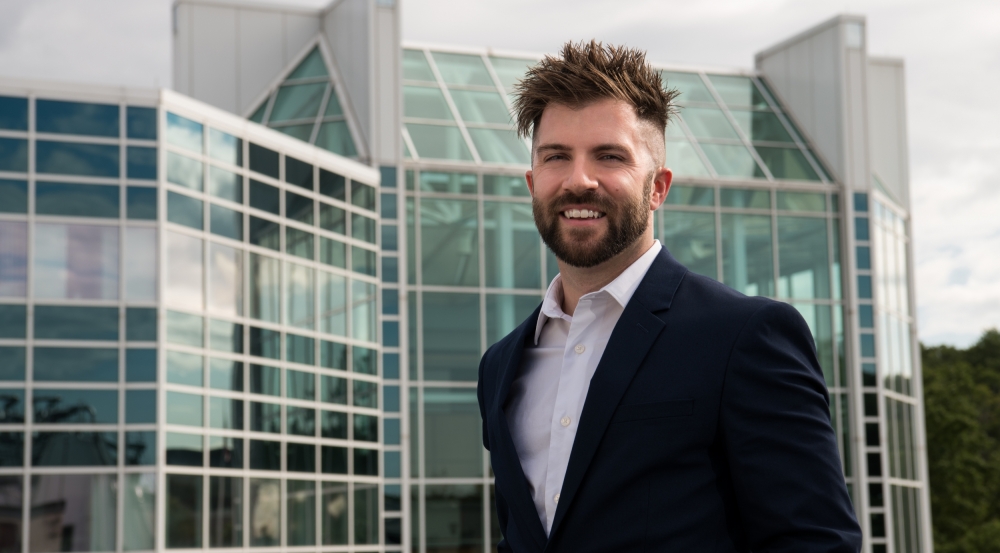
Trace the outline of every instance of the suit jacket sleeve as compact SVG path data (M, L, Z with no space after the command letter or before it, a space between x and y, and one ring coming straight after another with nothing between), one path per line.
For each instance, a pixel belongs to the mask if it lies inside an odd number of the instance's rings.
M485 353L480 362L477 390L478 402L481 415L482 425L483 446L490 451L489 435L488 432L487 406L484 400L487 395L485 374L491 357L492 348ZM502 535L506 530L508 519L508 508L499 486L494 485L495 505L500 529ZM498 553L504 553L512 551L511 550L505 539L501 539L497 546Z
M845 485L835 433L831 425L828 395L809 329L796 309L784 303L768 302L749 318L734 346L727 366L720 415L721 432L744 532L751 550L759 552L855 552L860 550L861 535Z

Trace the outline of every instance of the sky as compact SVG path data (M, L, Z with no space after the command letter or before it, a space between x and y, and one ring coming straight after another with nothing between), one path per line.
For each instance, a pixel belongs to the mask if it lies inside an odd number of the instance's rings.
M906 66L912 214L919 336L925 344L971 345L986 329L1000 327L1000 31L1000 3L995 0L698 0L398 0L402 11L404 40L542 53L555 52L567 40L594 39L646 49L650 61L689 65L752 68L754 53L838 14L848 13L866 16L869 54L904 58ZM0 0L0 76L143 87L169 87L171 82L171 0ZM269 0L274 3L314 7L326 6L328 0Z

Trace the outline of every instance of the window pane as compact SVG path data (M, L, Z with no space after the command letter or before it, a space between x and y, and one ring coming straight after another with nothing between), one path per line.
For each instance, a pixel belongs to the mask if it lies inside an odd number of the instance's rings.
M306 408L289 406L286 408L287 426L287 433L292 435L309 436L314 436L316 427L315 410Z
M0 138L0 170L4 171L19 172L23 173L28 171L28 140L5 138Z
M250 378L250 392L257 394L263 394L277 396L281 395L280 387L281 383L280 368L258 365L251 365Z
M209 520L209 547L242 547L243 509L243 478L211 476L209 480L209 503L210 507Z
M309 225L313 225L313 200L301 195L286 191L285 195L286 199L286 217Z
M682 110L684 120L693 135L700 139L720 138L738 140L739 136L726 117L722 110L716 108L698 107L687 107Z
M819 177L800 150L796 148L783 148L756 146L756 150L773 175L777 179L820 181Z
M168 182L194 190L203 191L203 166L202 162L171 152L167 152L167 178Z
M316 482L309 481L287 480L288 523L288 546L296 546L315 545L316 541Z
M26 338L26 329L27 313L25 305L9 304L0 304L0 338Z
M193 386L203 386L203 357L183 352L167 351L167 381L172 383L183 384Z
M157 110L154 108L132 106L128 106L126 125L128 138L155 140L157 137Z
M426 477L482 477L482 450L481 423L475 389L435 388L426 388L423 395L424 407L425 457Z
M31 551L114 551L117 504L117 483L115 474L90 475L86 474L45 474L31 476L31 529L45 528L45 532L31 532Z
M482 161L488 163L523 164L528 164L530 160L530 155L524 143L513 130L509 130L478 128L469 128L468 130Z
M123 547L124 551L149 550L154 549L156 530L156 473L151 473L125 474L123 521Z
M34 338L41 339L96 340L117 341L119 333L119 309L114 307L53 306L37 305L34 311Z
M365 415L358 415L356 414L352 416L353 419L354 439L361 441L378 442L378 418L373 416Z
M418 124L412 122L405 125L413 143L418 155L422 158L467 161L474 161L464 138L458 128L454 126Z
M273 186L251 179L250 182L250 206L270 213L276 215L280 215L280 193L279 189Z
M125 283L126 289L125 296L127 300L136 301L155 301L157 294L158 260L157 249L157 229L138 227L128 227L125 236Z
M532 214L531 205L486 201L484 205L484 228L486 247L486 286L504 288L539 288L541 275L540 258L540 241Z
M92 432L71 431L67 432L38 432L33 436L32 465L43 467L68 466L115 466L117 462L117 432Z
M315 271L311 268L287 262L287 296L287 324L299 328L313 329L315 325L314 308L314 301Z
M684 104L694 102L716 103L708 89L697 73L663 71L661 74L666 89L675 88L680 94L677 99L679 103Z
M286 394L288 398L307 400L311 401L315 399L315 393L316 387L315 380L316 376L314 373L289 369L286 371L287 383Z
M830 306L813 304L793 303L792 305L798 310L807 323L812 333L816 347L817 354L827 385L831 386L835 385L833 359L834 355L833 346L833 332L831 312Z
M347 379L338 377L322 375L322 392L321 401L330 403L343 404L347 404Z
M689 141L670 140L666 142L666 158L667 164L676 176L709 176L709 172L701 158Z
M280 262L276 259L251 253L250 280L250 316L257 319L276 323L280 321Z
M353 450L354 472L355 475L363 475L378 476L378 466L379 452L375 450L357 448Z
M13 297L26 297L27 288L27 223L12 221L0 221L0 296ZM54 235L55 244L50 245L48 249L57 249L55 252L43 250L41 242L36 237L36 271L40 271L37 260L45 256L54 257L53 265L49 271L49 278L54 281L55 292L60 292L58 272L65 271L65 250L67 238L64 226L58 226L54 229L47 225L35 224L35 232L44 234L48 228L48 233ZM57 232L62 227L62 232ZM60 244L64 247L59 249Z
M483 512L483 487L478 485L429 485L426 487L427 549L428 553L443 553L449 551L472 551L484 549Z
M201 153L203 149L203 125L172 113L168 112L166 116L167 120L166 138L168 143L197 153Z
M477 194L477 176L471 173L439 172L435 171L422 171L420 174L420 189L426 191L450 193Z
M745 147L741 145L700 143L701 147L718 174L723 177L764 178L764 174L757 165L750 153Z
M727 105L734 107L746 107L767 108L768 104L751 79L747 77L723 75L707 75L720 96Z
M430 81L435 81L434 77L423 51L407 49L403 51L403 78L407 80Z
M210 388L237 391L243 391L243 370L244 366L242 362L234 361L223 359L210 359ZM213 321L214 324L219 321Z
M487 320L487 340L489 344L494 344L515 328L530 315L540 302L540 298L536 296L528 296L501 294L488 294L486 298Z
M378 499L378 484L363 484L357 483L355 487L354 496L354 516L355 544L379 544L379 522Z
M323 545L344 545L348 543L348 487L347 483L331 482L321 482L322 490L321 511L322 537ZM324 447L324 453L330 448Z
M33 401L35 422L42 424L116 424L118 420L118 390L78 390L56 389L35 389Z
M157 220L157 189L150 187L141 187L129 186L127 189L127 218L131 219L152 220Z
M256 402L250 404L250 431L275 433L279 434L282 432L281 417L281 405L268 403Z
M234 173L213 166L209 166L209 193L217 197L238 203L242 203L243 199L243 179L241 175Z
M477 91L456 89L450 92L461 116L466 122L507 124L511 123L511 116L500 95L494 92Z
M479 294L433 293L423 293L424 365L424 378L430 380L475 381L478 377L477 371L480 355Z
M178 307L195 311L200 311L203 307L204 300L203 283L203 265L202 256L203 240L174 232L167 232L167 263L166 294L169 302Z
M243 276L242 269L243 251L216 243L210 243L209 264L210 292L208 296L209 309L220 314L231 316L242 316L242 300L243 292L242 288Z
M275 179L279 179L280 154L274 151L250 142L249 147L249 166L251 170L271 177Z
M87 144L36 140L36 171L40 173L115 178L119 176L119 145Z
M731 287L748 295L774 296L771 230L771 220L769 216L734 214L722 214L723 252L723 281Z
M243 213L213 204L210 204L210 228L212 233L221 236L242 242L243 236Z
M333 411L322 411L321 430L321 434L323 438L347 439L347 414ZM346 386L344 386L345 402L346 404ZM344 379L337 379L342 381Z
M794 140L774 113L769 111L757 111L731 110L732 115L746 135L753 141L759 141L782 142L794 144Z
M346 212L341 208L323 203L320 203L320 227L326 230L340 234L346 234Z
M487 71L482 59L478 56L437 52L431 52L445 83L463 85L477 85L493 87L494 84Z
M770 197L770 192L766 190L759 190L737 189L721 188L720 193L721 206L726 207L756 209L770 209L771 204Z
M156 148L152 148L133 146L127 146L127 177L130 179L136 179L155 180L157 177L157 152Z
M126 350L126 382L156 382L156 366L157 362L155 349L137 349L131 348Z
M125 463L126 466L150 466L156 464L157 449L156 448L156 431L131 431L125 433L125 443L124 447Z
M423 284L442 285L479 286L478 264L478 219L476 202L464 200L421 199L420 210Z
M483 193L487 195L526 197L530 197L523 175L516 176L498 175L483 175Z
M125 422L128 424L143 424L156 422L156 401L157 395L155 390L126 390L125 413Z
M203 438L201 435L167 432L166 455L166 461L168 465L189 466L201 467L204 463L204 449Z
M352 347L352 370L357 373L375 375L377 371L377 364L376 359L377 353L375 350L358 346Z
M711 213L672 212L665 212L663 221L664 227L663 241L664 245L675 258L694 272L717 279L715 215Z
M441 90L436 86L432 87L420 86L403 86L404 104L404 117L446 120L450 121L454 118Z
M268 479L250 478L250 546L277 546L280 542L281 498L281 481L276 479Z
M0 391L0 418L0 424L23 424L25 421L25 397L24 390L20 389L5 388ZM21 466L23 457L4 464L3 466ZM343 426L346 430L346 418Z
M199 395L168 391L166 400L167 414L167 424L174 424L192 426L204 426L203 407L203 398Z
M345 121L333 121L321 123L315 142L316 146L346 157L356 157L357 154L354 142L348 126Z
M377 338L376 319L377 312L376 307L376 285L355 280L352 283L352 311L351 336L356 339L371 342L375 342Z
M502 85L508 92L512 91L514 84L523 78L526 73L528 68L536 62L534 60L505 58L489 57L490 61Z
M167 496L165 503L166 507L166 548L197 548L202 546L202 491L203 479L201 475L187 475L167 474L166 478Z
M209 424L211 428L215 428L239 430L243 430L243 401L234 399L213 397L210 400L210 409Z
M250 216L249 221L249 243L271 249L276 251L280 251L281 227L279 223L271 220Z
M242 140L231 135L215 129L210 129L208 139L209 155L214 159L238 166L242 166Z
M202 230L204 226L204 203L200 200L181 194L176 193L172 191L168 191L168 200L167 204L168 210L168 214L167 218L169 222L189 227L198 230Z
M18 347L0 346L0 381L21 381L25 380L26 368L26 349L23 347Z
M0 212L11 213L27 213L28 201L28 187L26 181L4 179L0 179L0 197L4 197L4 201L0 206Z
M351 248L352 265L351 269L355 272L372 276L376 276L376 252L355 246Z
M119 115L120 109L118 105L85 103L38 99L36 103L36 128L37 132L71 134L110 137L119 137Z
M279 331L250 327L249 331L250 339L250 355L265 357L272 359L280 359L281 336Z
M325 333L333 334L342 336L346 336L346 287L347 279L342 276L321 271L319 275L320 299L320 330Z
M315 117L317 113L328 83L312 83L311 84L287 85L280 87L272 108L269 123Z
M244 468L243 455L244 443L243 439L220 436L209 436L209 466L223 468Z
M6 96L0 96L0 129L28 131L28 102L27 98L23 98Z
M822 193L798 192L791 192L777 191L777 210L801 211L822 212L826 212L826 196Z
M830 298L830 276L827 241L827 222L826 218L778 217L779 269L778 297L801 299Z
M174 311L167 311L167 342L172 343L186 345L198 348L204 347L204 321L202 317Z
M376 243L376 233L375 235L376 224L374 219L355 213L351 213L352 237L374 244Z
M107 185L96 185L57 183L44 183L38 182L36 186L36 214L87 217L116 218L120 216L119 202L120 187Z
M101 348L65 348L35 347L33 352L34 356L34 380L39 381L98 382L114 382L118 380L118 350Z
M377 383L359 380L353 380L353 405L363 407L377 408Z

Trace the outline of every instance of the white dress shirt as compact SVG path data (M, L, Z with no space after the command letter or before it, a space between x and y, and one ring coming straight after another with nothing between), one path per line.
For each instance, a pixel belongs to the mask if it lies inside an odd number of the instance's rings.
M661 249L660 243L655 240L653 246L614 280L599 290L582 296L572 317L562 310L563 291L561 275L557 275L548 287L537 322L533 347L525 347L518 375L511 385L509 401L505 409L515 447L538 513L547 535L551 529L568 463L590 382L601 359L611 334L625 307Z

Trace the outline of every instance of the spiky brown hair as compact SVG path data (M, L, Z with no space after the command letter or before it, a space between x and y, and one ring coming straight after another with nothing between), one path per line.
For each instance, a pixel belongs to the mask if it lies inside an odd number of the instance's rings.
M543 112L550 103L562 104L572 108L583 107L595 101L610 98L624 101L633 106L638 118L656 125L662 133L675 109L673 103L678 91L664 89L660 74L647 63L644 51L620 46L608 45L592 40L588 43L566 42L560 57L547 56L536 65L529 69L524 79L516 84L514 90L516 96L513 103L519 137L529 137L536 131Z

